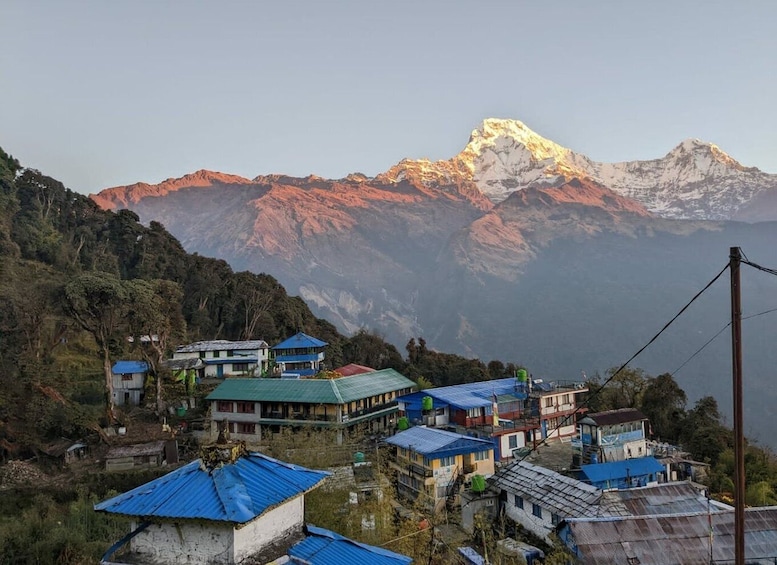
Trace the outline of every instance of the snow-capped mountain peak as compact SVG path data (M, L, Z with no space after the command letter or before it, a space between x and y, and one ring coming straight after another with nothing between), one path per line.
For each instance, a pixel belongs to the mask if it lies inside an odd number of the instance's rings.
M717 219L736 217L741 207L756 195L767 190L777 190L777 175L770 175L752 167L744 167L714 144L695 139L686 139L660 159L614 163L599 163L541 136L518 120L485 119L471 134L468 144L458 155L446 161L412 160L406 159L381 176L384 181L395 182L405 178L412 178L429 185L472 183L494 203L501 202L514 192L533 186L556 186L573 178L589 178L624 196L638 201L651 212L668 218Z

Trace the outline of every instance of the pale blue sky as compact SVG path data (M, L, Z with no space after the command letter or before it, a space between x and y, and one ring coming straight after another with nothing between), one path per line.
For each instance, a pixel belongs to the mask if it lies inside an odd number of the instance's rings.
M485 117L515 118L552 140L604 162L661 157L684 138L695 137L714 142L745 165L777 172L777 2L654 1L648 2L439 1L339 2L50 1L0 0L0 145L23 162L63 181L68 187L84 193L138 181L155 182L205 168L251 177L268 172L338 178L356 170L373 176L406 157L450 158L464 147L471 130Z

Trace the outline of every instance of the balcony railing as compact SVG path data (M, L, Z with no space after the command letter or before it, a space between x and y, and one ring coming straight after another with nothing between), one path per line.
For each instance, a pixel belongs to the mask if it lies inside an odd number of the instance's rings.
M357 418L374 413L386 410L393 409L398 407L397 401L393 401L385 403L372 406L373 407L358 409L360 410L353 411L348 414L349 419L353 419Z

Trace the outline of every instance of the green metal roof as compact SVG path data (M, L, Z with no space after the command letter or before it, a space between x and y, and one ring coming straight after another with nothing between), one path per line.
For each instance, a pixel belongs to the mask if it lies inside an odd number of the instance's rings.
M372 396L417 386L414 382L392 369L386 369L378 371L334 379L231 378L224 380L205 400L224 400L266 402L284 402L336 404L342 404Z

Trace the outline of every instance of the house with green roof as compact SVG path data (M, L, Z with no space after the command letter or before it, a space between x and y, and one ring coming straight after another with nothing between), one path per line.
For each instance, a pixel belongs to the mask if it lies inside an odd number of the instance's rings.
M211 430L215 437L220 426L227 425L232 437L256 444L269 434L280 432L283 427L297 428L302 427L337 429L338 442L342 441L342 431L358 426L372 433L392 429L398 408L396 397L416 391L415 383L391 368L352 376L322 379L234 378L226 379L206 399L211 405Z

